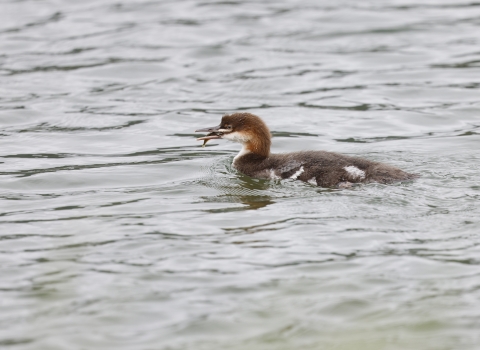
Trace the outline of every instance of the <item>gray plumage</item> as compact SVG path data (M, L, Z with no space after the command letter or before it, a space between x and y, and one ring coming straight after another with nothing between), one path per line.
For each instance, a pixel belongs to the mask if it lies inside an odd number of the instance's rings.
M347 156L341 154L323 151L305 151L283 154L271 154L267 157L263 157L250 153L235 159L233 166L239 171L251 177L269 179L274 178L285 179L290 178L295 174L300 173L295 179L316 184L323 187L344 187L350 183L363 183L376 182L386 184L394 182L415 179L418 175L405 172L400 169L389 165L360 158ZM359 170L355 172L355 168Z

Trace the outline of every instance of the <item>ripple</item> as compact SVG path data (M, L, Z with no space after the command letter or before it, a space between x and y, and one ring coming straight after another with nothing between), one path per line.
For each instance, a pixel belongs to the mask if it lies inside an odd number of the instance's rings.
M400 1L366 2L144 1L64 2L24 0L4 2L1 6L0 51L0 153L0 278L0 347L25 350L41 348L190 349L471 349L478 349L480 188L479 162L478 39L480 4L469 1L432 0L427 3ZM230 164L240 146L220 140L203 148L195 139L196 126L216 125L222 114L245 110L260 115L272 129L274 153L313 149L338 152L388 163L422 175L417 181L391 185L367 184L347 190L322 189L302 182L253 179L237 172Z

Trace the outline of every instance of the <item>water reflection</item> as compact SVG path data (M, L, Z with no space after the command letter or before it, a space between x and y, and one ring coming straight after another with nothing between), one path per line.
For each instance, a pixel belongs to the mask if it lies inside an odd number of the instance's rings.
M201 197L205 202L222 203L240 203L245 206L239 207L234 207L218 209L212 209L208 212L226 212L246 210L254 210L262 208L275 203L274 197L268 195L269 190L278 186L273 182L268 180L254 179L242 174L236 172L228 165L224 164L226 171L222 173L228 177L213 176L203 182L209 187L221 192L223 194L211 196ZM220 168L217 164L209 170L213 172Z

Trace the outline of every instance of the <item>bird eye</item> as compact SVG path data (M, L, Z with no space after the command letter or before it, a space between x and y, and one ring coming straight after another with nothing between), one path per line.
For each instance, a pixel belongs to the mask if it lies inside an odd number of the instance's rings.
M232 126L230 125L226 125L227 130L228 129L232 129Z

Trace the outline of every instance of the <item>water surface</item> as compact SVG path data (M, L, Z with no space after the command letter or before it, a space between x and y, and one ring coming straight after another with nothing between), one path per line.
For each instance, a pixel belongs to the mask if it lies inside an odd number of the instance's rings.
M4 0L0 5L0 348L18 350L87 349L209 349L354 349L471 350L480 348L480 116L480 3L460 0L320 1L102 1ZM195 139L194 129L217 125L222 114L245 110L261 116L273 130L273 152L321 149L383 161L423 176L417 181L392 185L369 184L342 191L318 188L300 182L255 180L238 173L230 165L240 146L224 141L209 142L203 150Z

